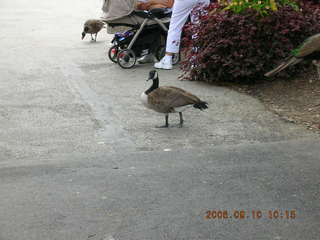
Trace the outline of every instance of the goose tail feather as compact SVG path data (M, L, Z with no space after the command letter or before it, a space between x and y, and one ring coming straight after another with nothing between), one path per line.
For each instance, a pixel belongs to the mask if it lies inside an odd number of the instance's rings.
M201 101L199 102L194 104L193 107L201 110L202 111L206 109L208 109L208 103L203 101Z
M302 61L302 59L294 57L292 57L287 60L289 61L284 62L274 69L263 75L267 77L271 77L273 76L279 72L283 70L289 66L292 66Z

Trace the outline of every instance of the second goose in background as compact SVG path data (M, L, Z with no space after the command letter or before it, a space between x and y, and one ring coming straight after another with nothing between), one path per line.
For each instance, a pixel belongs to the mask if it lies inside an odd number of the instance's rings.
M90 34L91 34L91 39L92 41L96 41L98 32L103 28L105 24L101 20L95 19L88 19L84 24L82 35L82 40L84 39L87 33ZM95 38L93 38L92 34L95 34Z

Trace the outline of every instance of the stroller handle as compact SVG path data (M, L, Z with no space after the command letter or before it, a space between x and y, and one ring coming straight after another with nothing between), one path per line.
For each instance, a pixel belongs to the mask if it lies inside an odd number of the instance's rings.
M159 19L172 16L171 15L171 12L168 12L168 9L164 8L155 8L148 11L140 10L135 10L133 13L138 16L144 18L153 19L157 18Z

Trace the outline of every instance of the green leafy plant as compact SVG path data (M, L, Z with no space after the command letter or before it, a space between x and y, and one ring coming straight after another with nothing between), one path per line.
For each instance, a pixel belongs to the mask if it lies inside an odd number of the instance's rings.
M231 10L236 13L241 13L245 11L247 9L253 9L260 13L260 15L267 15L269 12L269 10L276 11L278 10L278 6L285 6L287 5L292 7L297 10L299 8L298 7L297 3L293 0L278 0L276 3L276 0L221 0L217 2L222 6L225 6L223 10Z

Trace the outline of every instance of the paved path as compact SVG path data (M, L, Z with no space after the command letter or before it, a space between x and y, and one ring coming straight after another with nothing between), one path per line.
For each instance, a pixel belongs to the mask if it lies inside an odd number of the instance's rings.
M107 60L106 53L111 37L104 32L99 35L96 43L80 40L83 22L87 19L100 15L101 1L88 2L80 1L1 0L0 7L0 124L0 240L41 239L247 239L295 239L315 239L319 231L319 137L298 126L282 121L266 110L260 102L250 97L228 89L195 82L178 81L179 69L159 72L161 84L168 84L188 89L207 101L210 107L206 112L191 111L185 114L185 128L157 129L153 127L163 123L164 117L144 109L139 100L140 93L149 86L146 80L150 65L137 66L130 70L124 70ZM298 213L297 220L288 220L208 221L203 219L206 209L227 209L268 210L278 208L285 210L296 209ZM172 116L171 122L178 121L178 116Z

